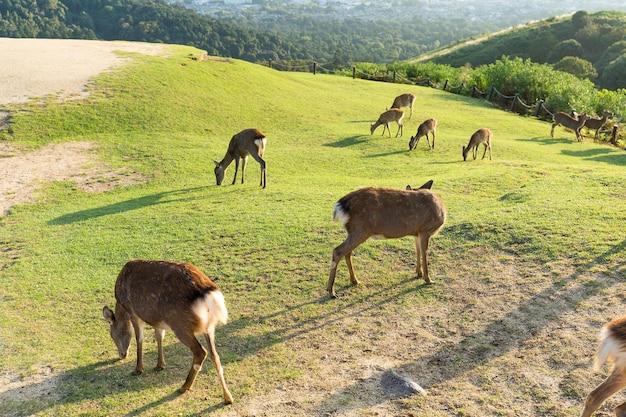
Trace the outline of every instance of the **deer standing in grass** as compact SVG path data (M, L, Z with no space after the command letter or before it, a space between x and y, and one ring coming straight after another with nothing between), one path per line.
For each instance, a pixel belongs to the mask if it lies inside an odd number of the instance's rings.
M241 175L241 183L244 183L245 170L248 156L250 155L260 164L261 172L261 180L260 184L264 189L266 186L266 163L263 157L266 146L266 138L264 134L257 129L252 128L243 130L232 137L229 143L228 149L224 157L221 162L214 161L216 166L214 170L216 178L217 185L221 185L224 179L225 171L230 164L235 160L235 172L232 184L235 184L240 160L242 160Z
M469 151L472 150L474 160L476 159L479 145L482 144L484 145L484 152L482 158L483 160L488 148L490 155L490 160L492 159L492 155L491 140L493 135L491 130L487 128L481 128L476 131L471 137L467 147L463 147L462 153L464 161L466 161Z
M392 109L394 108L399 109L402 107L410 107L410 115L409 119L412 119L413 106L416 96L411 93L407 93L398 96L394 99L393 103L390 108Z
M567 128L574 130L578 141L582 142L583 139L580 131L581 129L589 118L589 116L585 114L579 114L577 118L563 112L556 112L553 117L553 122L551 126L551 137L554 137L554 130L556 126L561 125Z
M393 108L382 113L379 117L376 123L372 124L370 127L371 134L373 134L377 127L384 124L384 128L382 134L384 135L385 130L388 130L389 136L390 138L391 136L389 125L390 122L396 122L398 125L398 130L396 136L397 138L399 134L402 137L403 130L403 126L402 122L404 115L403 110L395 108Z
M595 130L595 138L597 139L599 135L599 131L606 123L609 117L613 117L613 113L605 109L601 118L597 118L591 117L585 121L584 126L591 130Z
M594 368L599 369L602 365L608 361L613 363L613 368L611 373L603 383L602 383L587 396L583 410L580 417L591 417L594 412L610 397L615 394L626 386L626 316L616 319L604 325L600 333L600 344L594 362ZM626 417L626 401L615 408L615 415L618 417Z
M435 133L437 125L437 120L433 118L430 118L425 121L419 125L416 135L412 137L409 142L409 150L414 150L417 146L421 137L425 136L428 143L429 149L434 149L435 145ZM430 133L432 133L432 146L431 144L428 135Z
M224 380L223 371L215 345L215 329L217 325L226 323L228 315L222 292L207 276L191 264L162 261L135 260L126 263L118 275L115 287L116 306L114 312L106 306L103 309L103 316L110 325L110 334L116 344L120 358L126 357L134 328L137 347L137 358L135 374L141 374L144 368L142 351L145 324L154 327L158 351L157 370L164 369L163 341L165 330L172 330L179 340L193 352L193 362L185 382L180 390L183 394L192 387L206 357L207 352L194 335L202 333L208 346L211 359L215 366L223 391L225 402L231 404L233 400Z
M371 236L378 235L387 238L398 238L406 236L414 236L416 249L416 272L418 277L423 277L426 283L431 283L428 268L428 249L429 241L442 227L446 219L446 207L441 197L430 190L432 179L417 190L409 187L405 190L385 188L363 188L352 192L344 196L335 204L333 216L335 221L340 219L348 234L346 240L334 249L327 288L330 297L336 298L334 284L338 263L344 256L349 272L353 286L359 283L355 275L352 263L352 251Z

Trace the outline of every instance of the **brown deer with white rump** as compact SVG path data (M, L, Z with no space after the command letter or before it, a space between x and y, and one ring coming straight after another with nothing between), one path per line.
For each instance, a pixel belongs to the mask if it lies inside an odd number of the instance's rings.
M135 374L141 374L144 368L142 351L145 324L154 327L158 351L157 370L164 369L163 341L165 330L172 330L179 340L193 352L193 362L185 382L180 390L183 394L192 387L206 357L207 352L194 335L203 333L208 346L211 359L215 366L223 391L225 402L229 404L234 402L224 380L223 371L215 345L215 329L217 325L226 323L228 315L222 292L210 279L192 264L166 261L133 260L126 263L118 275L115 287L115 295L116 301L115 312L105 306L103 310L103 316L110 325L110 334L116 345L121 359L126 357L134 328L137 347L137 358Z
M377 235L387 238L398 238L406 236L414 236L416 249L416 272L418 277L423 277L427 284L432 282L429 276L427 256L429 241L442 227L446 219L446 207L441 197L430 190L432 179L417 190L409 187L405 190L386 188L363 188L352 192L344 196L335 204L333 216L335 221L340 219L348 234L344 242L334 249L327 288L329 295L335 299L334 283L338 264L344 256L349 272L353 286L359 283L353 270L352 255L353 250L370 237Z
M466 161L469 151L472 150L473 154L473 159L475 160L477 156L479 144L484 144L484 152L482 158L483 160L485 156L488 148L490 155L490 161L492 158L491 140L493 135L491 130L487 128L481 128L474 133L471 137L467 147L463 147L462 153L464 161Z
M403 121L404 114L403 110L394 108L393 108L382 113L379 117L376 123L372 124L370 127L371 134L373 134L377 127L384 124L384 128L382 134L384 135L385 130L388 130L390 138L391 136L389 125L390 122L396 122L398 125L398 130L396 136L397 138L399 134L402 137L403 130L402 119Z
M246 129L238 133L231 138L225 157L220 162L214 161L216 166L214 170L216 178L217 185L221 185L224 179L225 171L232 161L235 160L235 172L232 184L235 185L240 159L242 159L242 164L241 183L244 183L245 170L248 156L250 155L260 164L261 172L261 180L260 184L264 189L266 186L266 163L263 157L266 145L266 137L260 130L254 129Z
M553 117L553 122L551 126L551 137L554 137L554 130L556 126L561 125L574 131L579 142L582 142L583 139L580 131L586 122L590 117L585 114L579 114L577 118L563 112L556 112Z
M412 137L409 142L409 150L414 150L417 146L421 137L425 136L428 143L429 149L434 149L435 145L435 133L437 125L437 120L433 118L430 118L425 121L419 125L416 135ZM431 144L428 135L430 133L432 133L432 146Z
M395 108L399 109L402 107L410 107L410 115L409 119L412 119L413 106L416 96L411 93L407 93L397 96L394 100L392 106L389 108Z
M599 134L599 130L605 125L609 117L613 117L613 113L605 109L601 118L591 117L585 121L584 127L586 127L591 130L595 130L595 138L597 139Z
M584 408L580 416L583 417L591 417L594 412L603 404L603 402L626 386L626 316L613 320L602 327L600 334L600 344L594 362L594 368L599 369L602 365L608 361L613 363L613 368L611 373L603 383L602 383L589 394L586 399ZM626 401L615 408L615 415L618 417L626 417Z

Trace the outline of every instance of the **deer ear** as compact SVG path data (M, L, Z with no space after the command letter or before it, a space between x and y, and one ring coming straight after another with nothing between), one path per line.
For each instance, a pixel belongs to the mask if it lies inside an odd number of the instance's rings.
M433 180L430 180L424 184L420 187L418 188L423 189L431 189L433 182Z
M411 186L409 185L408 185L406 186L406 190L410 190L408 191L412 190Z
M219 165L221 164L216 161L214 159L213 161L217 168L218 167L221 166Z
M109 309L106 305L103 309L103 316L106 321L110 324L113 324L115 319L115 316L112 310Z

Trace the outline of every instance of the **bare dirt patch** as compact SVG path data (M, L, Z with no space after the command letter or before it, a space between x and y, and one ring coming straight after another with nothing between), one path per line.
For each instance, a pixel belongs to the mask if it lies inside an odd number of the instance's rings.
M146 55L166 55L169 50L167 45L146 43L48 39L22 39L0 38L0 49L3 63L0 67L0 105L26 102L35 97L57 94L60 100L87 96L86 89L92 77L112 68L131 61L119 55L115 51L135 52ZM33 152L25 153L9 144L0 142L0 215L6 214L11 206L32 201L33 193L41 183L53 181L72 181L86 191L104 191L119 185L135 183L144 180L127 170L113 171L98 163L94 151L94 145L87 142L51 144ZM6 129L9 112L0 110L0 130Z

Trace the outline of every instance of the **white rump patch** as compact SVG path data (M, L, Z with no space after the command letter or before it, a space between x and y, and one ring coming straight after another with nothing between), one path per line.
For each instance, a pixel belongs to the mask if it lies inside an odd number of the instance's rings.
M228 314L222 292L218 290L215 290L208 293L203 297L198 299L192 304L191 308L193 312L199 320L201 324L201 328L199 331L203 332L211 325L215 326L218 323L226 324L228 318Z
M266 145L266 138L263 138L259 139L255 139L254 142L257 147L261 149L264 149Z
M336 203L334 207L333 218L334 221L340 221L344 228L346 224L349 220L349 214L344 211L341 207L340 203Z
M601 344L594 362L594 368L599 369L605 362L613 362L616 367L622 370L626 368L626 351L624 351L620 342L611 337L607 328L602 328L600 338Z

